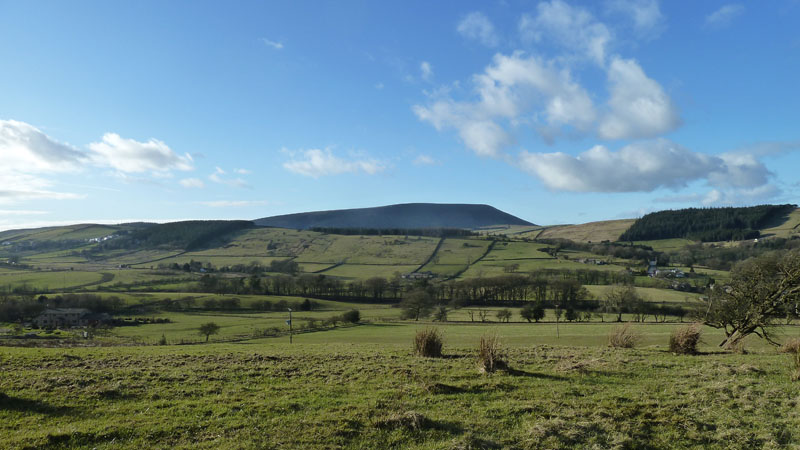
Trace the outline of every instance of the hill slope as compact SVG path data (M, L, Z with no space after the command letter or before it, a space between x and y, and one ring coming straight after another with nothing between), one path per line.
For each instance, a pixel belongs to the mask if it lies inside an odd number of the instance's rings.
M255 220L256 225L297 229L324 228L395 228L408 229L431 228L461 228L470 229L494 225L532 225L531 223L487 205L465 204L408 203L379 207L311 212L275 216Z
M683 238L702 241L718 241L752 239L760 236L760 229L777 226L788 221L792 212L796 209L797 205L787 204L783 205L762 205L750 207L695 208L662 211L647 214L639 219L619 238L623 241L656 240L660 239Z

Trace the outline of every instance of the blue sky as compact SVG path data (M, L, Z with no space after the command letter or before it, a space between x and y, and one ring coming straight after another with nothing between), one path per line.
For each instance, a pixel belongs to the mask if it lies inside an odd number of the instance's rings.
M495 2L75 2L0 2L0 229L68 223L253 218L304 211L375 206L404 202L486 203L538 224L575 223L637 216L650 211L681 207L798 203L800 155L800 88L800 0L748 3L637 0L517 2Z

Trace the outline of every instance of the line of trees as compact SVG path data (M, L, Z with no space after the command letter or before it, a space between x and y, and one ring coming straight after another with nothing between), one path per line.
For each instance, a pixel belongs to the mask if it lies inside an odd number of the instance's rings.
M121 310L124 306L124 302L117 296L103 297L93 294L65 294L63 295L50 296L42 295L36 297L32 295L11 296L5 295L0 299L0 322L18 322L35 317L47 308L84 308L96 313L108 313L112 314Z
M564 270L546 269L532 275L512 274L482 278L475 278L457 281L453 280L443 283L431 284L428 280L406 281L397 276L390 279L375 277L364 280L346 281L321 274L304 274L296 276L282 275L263 277L254 274L248 277L227 277L214 274L204 274L198 282L197 291L224 294L243 294L313 296L335 300L359 300L396 303L412 290L421 285L433 291L437 301L446 302L455 300L465 304L486 304L498 301L546 300L563 297L563 292L576 289L582 285L631 284L634 278L630 273L596 270Z

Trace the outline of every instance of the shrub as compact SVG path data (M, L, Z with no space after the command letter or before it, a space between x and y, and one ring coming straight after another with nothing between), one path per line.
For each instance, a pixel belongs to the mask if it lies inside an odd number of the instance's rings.
M800 338L792 338L784 343L780 350L783 353L790 353L795 354L800 353Z
M701 325L697 323L676 328L671 335L669 341L669 350L674 353L681 354L697 354L697 346L700 341L701 335Z
M342 314L342 320L345 322L354 323L358 323L360 320L360 311L355 309L353 309Z
M503 359L501 352L499 337L493 334L482 335L479 344L479 353L478 358L479 370L485 373L490 373L507 368L507 365Z
M609 346L616 348L634 348L637 343L640 339L640 335L632 329L630 323L625 324L617 327L608 335Z
M164 333L162 335L158 342L158 345L167 345L167 340Z
M443 342L442 336L438 329L434 328L426 328L426 329L418 331L415 336L414 345L415 354L426 357L441 357Z

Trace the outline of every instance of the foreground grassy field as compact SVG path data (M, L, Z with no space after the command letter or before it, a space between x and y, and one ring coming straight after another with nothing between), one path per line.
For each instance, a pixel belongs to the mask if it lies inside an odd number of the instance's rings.
M674 356L657 346L625 350L600 347L555 346L507 337L508 328L495 327L506 343L504 356L512 370L488 375L478 372L475 352L478 336L490 328L449 327L445 331L445 359L420 358L410 354L410 335L421 326L384 324L300 335L292 346L281 339L266 339L244 343L183 346L50 349L0 348L0 448L14 448L522 448L782 448L800 445L800 384L790 382L788 356L769 351L743 355L712 352L695 356Z

